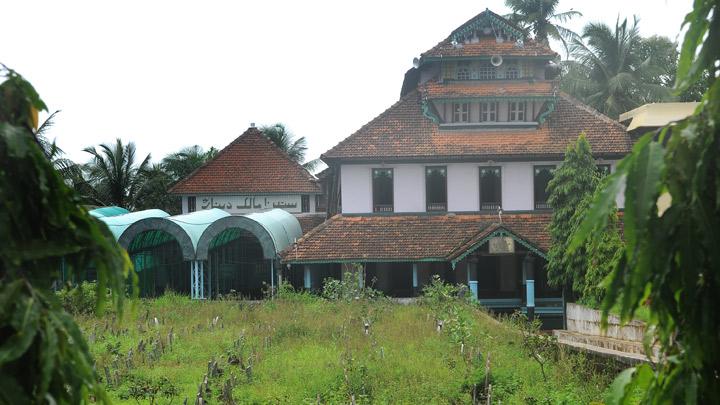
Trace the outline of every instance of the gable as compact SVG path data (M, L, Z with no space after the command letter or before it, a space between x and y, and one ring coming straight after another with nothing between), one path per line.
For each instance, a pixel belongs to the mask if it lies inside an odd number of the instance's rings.
M234 140L215 157L170 189L172 194L233 193L318 193L320 190L315 178L305 169L281 150L258 129L253 127Z

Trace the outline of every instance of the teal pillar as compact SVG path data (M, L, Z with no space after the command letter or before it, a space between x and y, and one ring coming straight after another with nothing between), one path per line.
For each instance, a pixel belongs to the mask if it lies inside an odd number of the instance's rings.
M523 269L526 279L526 301L527 315L529 320L534 319L535 305L534 268L534 259L529 253L523 261Z
M312 280L311 269L309 265L304 265L304 288L308 290L312 289Z

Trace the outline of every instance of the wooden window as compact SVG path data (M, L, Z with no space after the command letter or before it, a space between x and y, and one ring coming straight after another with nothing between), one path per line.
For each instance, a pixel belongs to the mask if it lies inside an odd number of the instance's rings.
M480 210L497 210L501 208L501 167L480 167Z
M453 118L453 122L469 122L469 113L470 107L469 103L452 103Z
M479 67L478 74L478 78L481 80L491 80L496 79L497 71L496 67L488 63L483 64Z
M509 102L508 115L508 121L525 121L526 117L527 106L527 102Z
M468 67L459 67L457 73L457 80L469 80L470 78L470 71Z
M447 170L445 166L433 166L431 167L426 167L426 211L447 211Z
M485 122L493 122L497 121L498 102L481 102L480 105L480 121Z
M520 75L519 74L519 69L515 66L508 66L506 70L506 79L518 79Z
M536 210L540 210L551 209L551 207L548 203L549 194L547 190L548 185L553 176L555 166L547 165L545 166L534 166L534 206Z
M305 213L310 211L310 196L308 195L301 195L301 212Z
M372 181L373 203L373 212L394 212L393 201L393 169L377 168L372 170Z
M196 197L194 196L191 196L187 197L187 203L188 213L191 213L196 211Z

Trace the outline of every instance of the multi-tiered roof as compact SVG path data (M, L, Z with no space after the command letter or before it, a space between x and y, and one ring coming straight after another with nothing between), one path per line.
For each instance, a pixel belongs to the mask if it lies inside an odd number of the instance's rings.
M558 90L558 68L555 62L559 56L546 45L529 38L522 30L499 15L487 10L468 21L431 49L421 55L412 74L407 75L403 88L405 93L399 101L321 156L327 162L390 161L448 161L474 159L511 160L560 160L567 146L584 131L596 155L605 158L615 158L628 154L633 142L621 124L584 105Z

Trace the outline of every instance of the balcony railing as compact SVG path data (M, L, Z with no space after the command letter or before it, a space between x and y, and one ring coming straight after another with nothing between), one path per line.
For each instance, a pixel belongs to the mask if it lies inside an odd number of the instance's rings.
M434 211L447 211L447 203L442 202L444 203L427 203L426 208L427 212Z
M551 205L549 203L545 202L536 202L535 205L535 209L538 210L548 210L552 209Z
M393 212L394 210L393 205L391 204L375 204L373 210L374 208L374 212Z
M500 203L492 203L488 202L486 203L481 203L481 205L480 209L483 210L490 210L494 211L498 210L501 206Z

